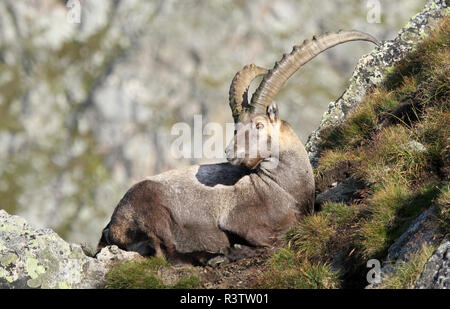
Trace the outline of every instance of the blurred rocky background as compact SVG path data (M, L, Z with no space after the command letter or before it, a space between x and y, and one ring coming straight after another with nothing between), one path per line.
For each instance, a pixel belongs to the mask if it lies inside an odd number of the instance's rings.
M24 217L34 226L51 228L68 241L82 243L94 247L116 204L130 186L144 177L182 165L212 161L199 159L177 159L171 156L170 147L176 136L171 135L171 126L179 121L193 125L194 114L203 114L203 122L233 122L228 105L228 87L235 73L248 63L269 67L296 44L319 33L352 28L368 32L381 40L392 39L409 18L424 6L425 0L378 1L234 0L201 1L185 0L112 0L59 1L55 0L1 0L0 5L0 208ZM374 47L362 41L339 46L318 57L296 74L277 97L282 117L291 123L303 142L317 126L330 101L341 95L359 58ZM67 5L77 1L81 6L80 23L72 23ZM378 2L381 10L379 24L370 12Z

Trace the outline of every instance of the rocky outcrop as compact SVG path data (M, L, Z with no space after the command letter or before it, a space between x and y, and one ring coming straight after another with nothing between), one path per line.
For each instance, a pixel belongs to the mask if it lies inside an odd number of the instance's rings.
M320 154L320 135L323 129L328 127L337 125L345 121L348 115L358 103L362 102L365 96L376 86L380 85L384 78L389 72L391 68L415 48L430 32L438 21L444 16L449 14L446 0L430 0L422 11L411 18L408 24L402 28L395 39L386 41L380 46L360 60L350 80L349 85L340 98L329 104L328 110L323 116L319 127L309 136L306 148L310 156L311 163L316 167Z
M118 261L122 261L139 258L138 253L122 251L115 246L105 248L94 258L87 256L83 251L80 245L67 243L51 229L36 229L29 225L23 218L7 214L4 210L0 210L0 288L100 288L104 286L105 275L111 266Z
M450 289L450 237L445 238L441 244L429 260L425 266L424 270L415 285L415 288L422 289Z

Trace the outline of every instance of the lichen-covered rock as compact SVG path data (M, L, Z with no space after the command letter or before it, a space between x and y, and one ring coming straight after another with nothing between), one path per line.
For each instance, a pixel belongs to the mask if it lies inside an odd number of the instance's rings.
M413 140L414 141L410 141L403 147L413 152L423 152L427 150L427 148L422 144L418 142Z
M104 284L104 277L111 265L118 261L137 258L137 253L124 252L116 247L104 248L98 255L98 259L86 256L80 245L67 243L50 229L36 229L29 225L23 218L7 214L4 210L0 210L0 288L101 288Z
M415 288L422 289L450 289L450 237L445 238L439 247L428 261L419 279L415 284Z
M340 98L329 104L328 110L323 116L319 127L310 134L306 147L309 154L311 163L316 167L320 152L320 134L324 128L337 125L343 122L351 110L360 103L371 89L381 83L386 75L394 65L402 59L416 47L431 31L435 25L442 17L448 15L449 11L446 0L430 0L422 11L411 18L408 24L402 28L395 39L386 41L360 60L352 76L348 87Z

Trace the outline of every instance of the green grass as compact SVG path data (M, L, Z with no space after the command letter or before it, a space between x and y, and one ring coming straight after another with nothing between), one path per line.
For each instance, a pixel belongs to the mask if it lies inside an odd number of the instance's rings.
M328 245L336 231L330 226L326 219L322 216L316 216L312 215L305 218L303 222L289 231L286 236L288 240L288 246L294 250L300 255L306 256L312 260L319 260L328 254Z
M186 277L181 279L174 284L175 285L170 286L170 288L177 289L196 289L201 288L202 284L200 279L198 276L194 275L190 275Z
M193 289L201 287L201 282L199 278L192 269L185 268L180 278L175 283L169 284L165 284L159 272L163 269L170 269L171 266L165 259L153 257L151 258L147 258L140 261L131 261L113 266L106 276L106 288L115 289Z
M321 155L315 174L318 179L328 179L336 167L347 167L349 174L362 183L372 183L357 204L325 203L320 212L304 218L302 222L286 234L286 247L273 256L269 263L269 271L261 279L263 287L313 287L312 282L321 282L323 287L353 286L362 287L365 283L365 263L372 258L384 259L389 247L409 226L414 219L433 204L437 205L435 225L445 234L449 232L450 214L449 174L450 152L450 90L450 22L448 18L416 50L393 68L381 86L377 88L350 114L345 122L338 126L325 129L322 133ZM384 287L409 287L415 279L431 249L424 248L421 253L402 264ZM337 256L341 256L340 266L346 276L341 276L330 268ZM316 278L310 282L307 278ZM360 283L352 284L352 280Z
M439 223L439 226L441 230L441 233L445 235L450 233L450 182L446 181L439 189L439 194L435 201L437 206L437 219Z
M372 212L359 226L357 234L357 242L361 249L362 254L366 259L375 258L382 258L386 253L389 247L408 227L413 220L428 207L432 204L438 193L436 186L428 185L414 191L403 185L392 185L393 184L376 192L369 202L368 209Z
M283 248L273 255L269 261L270 269L266 272L258 279L257 288L278 289L329 289L338 288L340 284L338 276L329 263L313 262L303 259L292 249Z
M355 159L354 157L350 156L347 152L339 150L325 150L321 158L319 158L319 168L321 171L329 169L334 167L340 163L346 163L351 161Z
M322 210L321 214L327 219L327 221L331 224L337 227L340 227L348 225L357 220L360 210L358 206L354 205L348 205L344 203L337 203L327 202L322 206Z

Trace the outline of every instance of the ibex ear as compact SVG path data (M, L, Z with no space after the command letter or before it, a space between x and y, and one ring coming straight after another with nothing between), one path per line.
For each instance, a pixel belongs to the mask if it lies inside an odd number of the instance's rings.
M277 104L274 102L272 102L267 108L267 115L269 118L271 122L275 122L279 120L279 113Z

